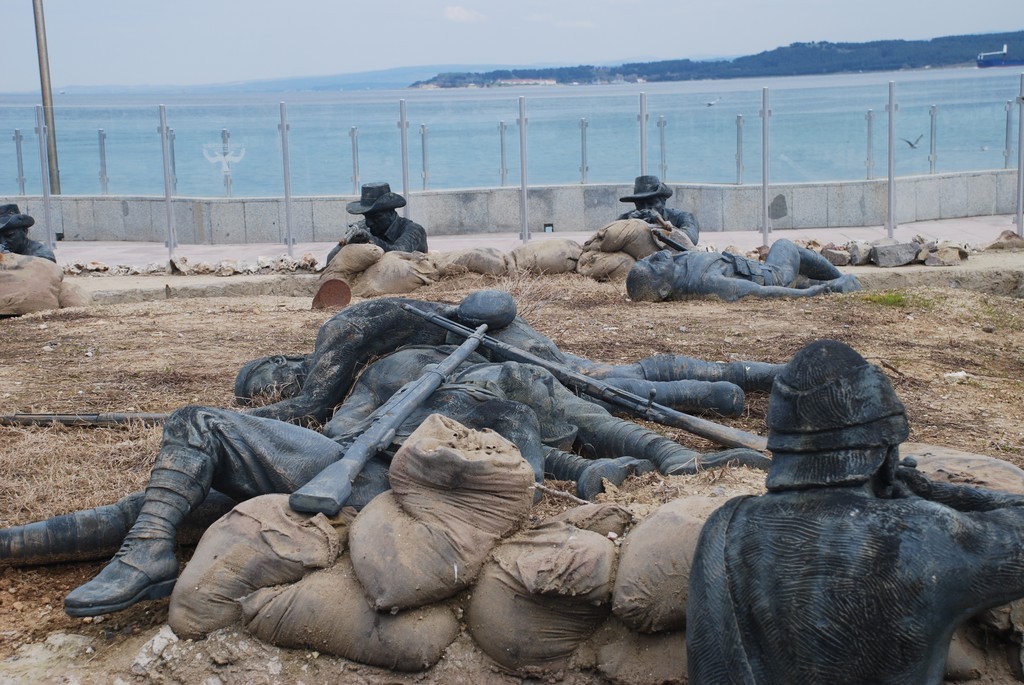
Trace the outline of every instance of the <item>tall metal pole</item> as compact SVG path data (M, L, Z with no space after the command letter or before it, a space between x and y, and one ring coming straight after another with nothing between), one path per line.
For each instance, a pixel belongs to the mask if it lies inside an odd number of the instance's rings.
M888 149L887 180L887 209L886 228L888 237L893 239L895 224L895 123L898 106L895 99L895 81L889 81L889 99L886 108L888 115Z
M520 96L518 100L519 106L519 116L517 120L519 127L521 176L520 205L521 238L523 243L528 242L530 235L528 223L528 191L527 168L527 143L526 128L528 121L526 115L526 104L525 97Z
M173 194L172 175L170 164L170 154L169 131L167 124L166 107L162 103L159 107L160 126L158 130L161 137L163 168L167 234L166 245L168 249L168 261L173 258L174 250L177 246L174 213L171 199Z
M640 100L640 112L638 116L640 131L640 175L647 175L647 129L646 127L648 118L646 100L646 94L641 92L639 96Z
M1019 107L1018 116L1018 132L1017 143L1018 153L1016 207L1016 220L1018 236L1024 237L1024 73L1021 73L1020 94L1016 99Z
M293 257L293 250L294 240L293 236L292 203L290 173L290 161L288 139L289 127L287 116L286 103L282 101L280 105L280 123L278 127L281 135L285 205L285 219L286 235L285 240L289 257Z
M770 155L769 138L769 120L771 115L769 95L769 90L766 86L762 91L762 108L760 114L762 118L762 231L763 245L768 246L768 235L770 231L769 202L768 198L769 188Z
M401 146L401 158L402 172L403 194L408 200L409 196L409 170L408 147L408 130L409 126L407 116L406 99L399 99L400 111L400 118L398 125L400 130ZM409 202L407 202L403 210L403 216L409 219L410 211Z
M50 191L55 194L61 194L55 128L54 123L52 93L49 69L44 16L42 0L33 0L34 18L35 24L42 100L45 122L48 133L47 140L49 184Z

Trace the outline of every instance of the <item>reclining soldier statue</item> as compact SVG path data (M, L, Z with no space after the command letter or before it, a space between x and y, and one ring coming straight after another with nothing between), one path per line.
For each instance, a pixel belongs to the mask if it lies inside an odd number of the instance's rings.
M66 596L64 609L72 616L101 615L126 608L139 601L167 596L175 583L178 565L174 552L177 530L189 514L201 508L213 488L237 501L268 493L291 493L345 456L348 445L365 429L370 412L405 384L444 357L445 334L400 307L407 299L368 300L340 312L322 327L304 380L295 395L267 406L238 411L189 405L174 412L165 423L162 443L144 496L131 499L132 510L114 505L0 531L0 557L9 565L20 559L57 561L58 557L83 559L96 542L121 544L118 552L98 576ZM550 372L538 366L476 356L444 384L396 430L399 444L431 413L441 413L471 428L491 428L515 443L540 480L546 471L557 477L575 479L584 494L598 491L602 477L620 480L632 472L653 468L672 474L735 463L765 469L768 460L757 451L741 448L701 455L567 390ZM564 355L549 341L515 316L515 307L508 293L482 292L469 296L458 306L416 302L466 324L488 323L495 335L531 341L535 350L553 356ZM387 488L387 453L369 462L355 480L349 504L358 507ZM236 383L243 397L268 375L287 380L289 366L270 359L246 366ZM762 388L778 369L777 365L751 363L710 365L712 372L730 372ZM572 357L581 364L612 375L621 367L604 367ZM672 369L673 360L665 359L646 368ZM325 422L321 432L295 422ZM625 368L636 375L646 369L640 364ZM572 449L598 461L588 461L568 452ZM353 388L356 370L363 371ZM344 400L332 417L329 411Z
M809 683L940 684L954 628L970 616L1024 596L1024 496L930 480L899 458L899 445L910 435L905 410L884 373L842 342L822 339L800 350L774 382L768 413L768 447L774 456L766 480L767 494L734 498L712 514L702 529L691 570L686 623L689 682L704 685Z
M831 292L853 292L862 289L855 276L843 274L825 258L811 250L800 247L788 240L778 239L771 247L764 263L730 253L687 251L676 253L664 250L636 262L627 275L626 286L629 297L634 301L659 301L688 299L697 296L715 295L724 300L733 301L745 296L768 297L806 297Z

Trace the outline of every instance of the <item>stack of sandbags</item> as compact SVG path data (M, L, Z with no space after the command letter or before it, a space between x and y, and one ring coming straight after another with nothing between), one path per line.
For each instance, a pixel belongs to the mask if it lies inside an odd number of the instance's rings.
M662 249L655 238L650 227L645 221L638 219L626 219L613 222L600 229L585 243L576 269L579 274L599 280L611 280L624 279L635 262Z
M65 282L62 269L55 263L41 257L27 256L3 251L0 255L0 315L17 316L37 311L56 309L63 307L82 306L89 302L89 297L72 284Z

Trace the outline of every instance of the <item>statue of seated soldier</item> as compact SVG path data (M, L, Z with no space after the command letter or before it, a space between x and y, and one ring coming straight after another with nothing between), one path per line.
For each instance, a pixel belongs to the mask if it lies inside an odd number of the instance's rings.
M673 190L659 180L658 176L642 175L635 178L633 193L620 198L620 202L633 202L636 208L618 216L619 220L638 218L660 229L668 231L669 238L680 244L686 249L691 249L697 244L699 237L699 223L692 213L666 207L666 200L673 196Z
M73 616L93 616L121 610L143 600L167 596L176 581L178 564L174 551L177 530L191 512L198 511L213 489L237 501L268 493L292 493L342 457L370 420L370 413L404 385L444 358L445 331L401 309L401 297L366 301L340 312L321 331L311 365L289 364L287 358L258 360L242 369L236 387L241 397L250 396L268 381L296 394L273 404L241 411L195 406L184 407L172 413L165 423L161 447L137 512L91 510L0 531L0 558L48 559L71 550L64 558L83 558L95 537L124 539L115 557L94 579L65 598L65 611ZM575 479L581 490L596 492L602 477L621 480L628 474L656 468L671 475L735 463L766 469L767 458L752 449L738 448L707 454L695 452L633 422L613 416L605 408L566 389L549 371L538 366L475 356L396 429L399 444L430 414L439 413L475 429L491 428L515 444L540 480L546 471L556 477ZM420 303L467 325L489 324L496 336L510 328L513 339L520 334L514 303L508 294L484 291L468 296L458 306ZM359 507L387 488L386 471L391 449L371 460L354 481L350 505ZM736 373L755 376L759 386L778 369L776 365L747 363L745 368L727 367ZM323 431L309 429L293 421L324 421ZM296 368L307 374L303 380L294 376ZM366 367L353 387L355 372ZM331 417L329 410L344 400ZM668 359L652 368L666 367Z
M764 263L731 253L687 251L676 253L664 250L636 262L627 274L626 285L627 293L633 301L654 301L681 300L714 294L724 300L733 301L746 296L765 297L807 297L830 292L852 292L861 290L861 285L853 275L843 274L825 258L784 238L773 242Z
M56 259L52 250L41 242L29 239L27 235L30 227L34 225L35 221L31 215L21 213L17 204L5 204L0 207L0 252L8 252L28 256L40 257L56 263Z
M768 447L773 456L766 480L767 494L734 498L714 512L702 528L690 576L686 628L689 682L703 685L808 683L939 684L954 629L971 615L1024 596L1024 496L927 479L910 460L899 461L899 446L910 434L905 410L884 373L842 342L821 339L800 350L774 382L768 413Z
M406 200L402 195L392 192L389 184L385 182L375 182L362 185L360 200L348 203L346 208L348 213L363 216L358 222L348 225L338 245L334 247L328 255L326 262L328 265L336 253L347 244L372 243L386 251L419 252L424 253L428 252L426 232L423 226L409 219L399 216L395 210L406 205Z

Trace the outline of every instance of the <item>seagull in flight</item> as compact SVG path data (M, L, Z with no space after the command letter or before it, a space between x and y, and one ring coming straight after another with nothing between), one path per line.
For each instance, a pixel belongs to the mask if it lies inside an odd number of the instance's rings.
M707 101L706 100L705 105L709 107L713 106L718 103L721 99L721 97L718 97L713 100Z
M918 149L919 144L923 137L923 134L920 134L915 141L911 141L907 139L903 138L899 139L908 144L911 149Z

